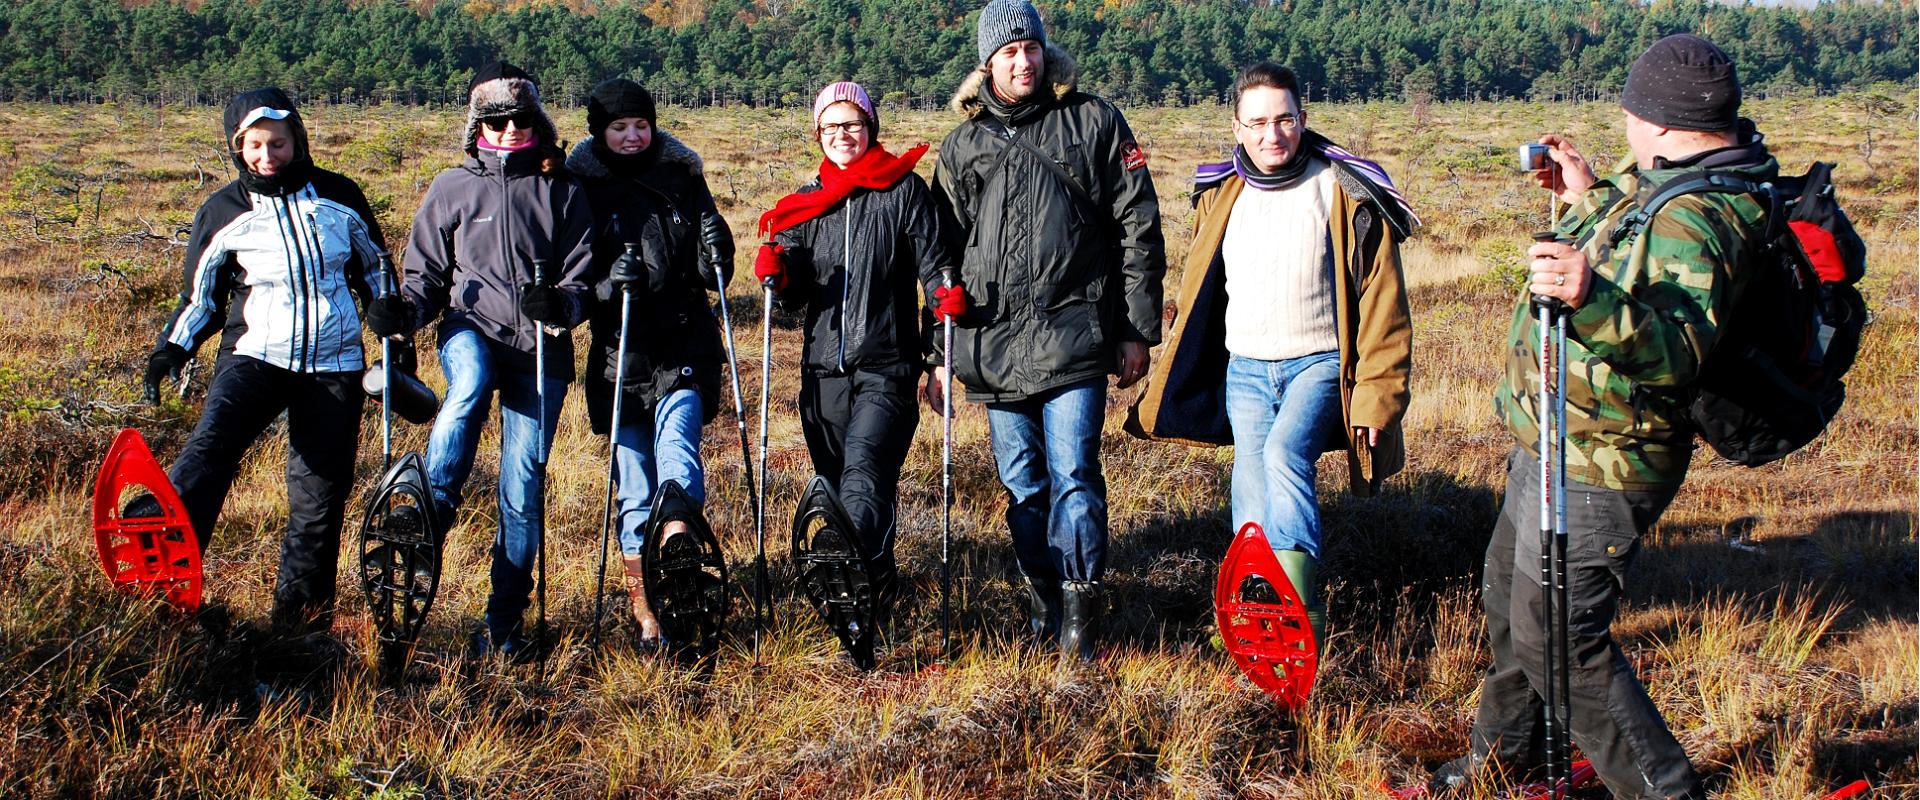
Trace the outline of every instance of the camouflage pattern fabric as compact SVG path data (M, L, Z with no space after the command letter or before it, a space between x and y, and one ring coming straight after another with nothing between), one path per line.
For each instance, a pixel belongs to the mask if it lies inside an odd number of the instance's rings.
M1692 170L1685 168L1640 171L1629 157L1573 204L1555 228L1576 241L1595 271L1586 302L1568 320L1567 369L1567 473L1570 480L1623 491L1677 487L1685 476L1695 433L1681 393L1715 343L1754 245L1764 237L1765 210L1753 196L1693 193L1668 202L1637 236L1623 242L1619 253L1609 243L1610 233L1663 182ZM1539 381L1536 318L1524 291L1513 312L1505 374L1494 398L1496 412L1524 448L1538 457ZM1763 163L1729 171L1756 181L1776 176L1777 162L1769 156Z

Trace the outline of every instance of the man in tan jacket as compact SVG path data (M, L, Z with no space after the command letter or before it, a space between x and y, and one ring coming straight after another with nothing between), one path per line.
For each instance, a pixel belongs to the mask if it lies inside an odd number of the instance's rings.
M1346 448L1353 492L1368 495L1405 462L1400 423L1409 400L1411 327L1397 244L1418 221L1382 170L1309 131L1295 76L1285 67L1263 62L1245 70L1236 85L1233 130L1237 142L1232 161L1202 166L1195 180L1196 234L1178 298L1178 316L1165 354L1154 364L1149 387L1131 413L1128 430L1153 438L1235 447L1231 505L1234 528L1257 522L1306 607L1317 636L1324 617L1313 579L1322 540L1315 486L1317 457L1329 449Z

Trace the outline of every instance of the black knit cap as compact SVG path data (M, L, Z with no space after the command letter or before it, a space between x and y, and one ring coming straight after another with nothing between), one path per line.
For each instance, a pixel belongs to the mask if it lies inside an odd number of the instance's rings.
M601 137L606 127L614 120L634 117L645 118L652 127L656 119L656 110L654 98L646 89L636 82L622 77L605 81L592 88L587 97L587 121L590 134L597 138Z
M530 74L514 65L504 61L497 60L477 69L467 88L467 92L470 96L474 89L482 84L492 80L519 78L537 85L538 81Z
M1631 65L1620 102L1623 109L1637 117L1665 128L1698 131L1723 131L1733 129L1738 122L1741 91L1736 69L1728 56L1711 42L1692 34L1674 34L1657 41Z

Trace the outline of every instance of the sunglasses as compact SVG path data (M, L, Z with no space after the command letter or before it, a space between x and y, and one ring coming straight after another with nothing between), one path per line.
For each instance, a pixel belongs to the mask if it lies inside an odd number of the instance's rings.
M505 130L510 122L519 130L531 130L535 124L536 116L533 112L521 112L509 116L489 117L481 120L482 124L491 130L498 132Z

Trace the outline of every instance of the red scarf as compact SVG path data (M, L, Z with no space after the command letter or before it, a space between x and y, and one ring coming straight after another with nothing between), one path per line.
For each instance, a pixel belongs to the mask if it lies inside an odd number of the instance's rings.
M878 144L842 169L824 158L818 170L821 189L810 192L797 192L786 196L759 219L760 236L769 238L776 234L821 216L860 188L879 190L890 188L912 170L929 145L921 143L901 156L894 156Z

